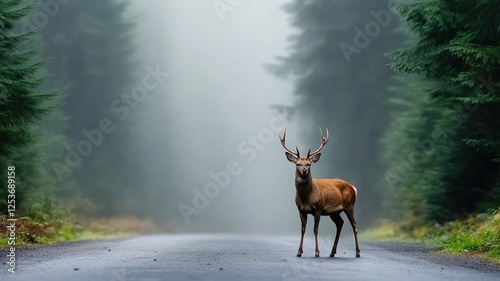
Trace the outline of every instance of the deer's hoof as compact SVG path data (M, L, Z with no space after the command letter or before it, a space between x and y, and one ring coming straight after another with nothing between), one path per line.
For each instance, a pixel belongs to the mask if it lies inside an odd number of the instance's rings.
M358 252L356 255L356 258L360 258L360 254Z
M316 252L315 257L319 257L319 253L317 253Z
M332 253L328 256L330 257L334 257L335 255L335 253Z
M297 257L301 257L301 255L303 254L299 253L295 256Z

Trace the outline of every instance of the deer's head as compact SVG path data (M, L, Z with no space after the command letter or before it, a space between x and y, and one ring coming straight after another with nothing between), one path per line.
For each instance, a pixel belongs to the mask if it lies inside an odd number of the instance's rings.
M329 136L328 129L326 129L326 138L323 134L320 127L321 143L319 148L313 152L309 149L306 157L300 157L300 152L296 146L296 153L286 147L285 142L286 133L286 129L285 129L282 137L280 133L280 140L282 145L286 151L285 154L288 160L296 165L296 173L301 177L305 177L309 176L310 172L311 164L319 161L321 155L320 151L329 140Z

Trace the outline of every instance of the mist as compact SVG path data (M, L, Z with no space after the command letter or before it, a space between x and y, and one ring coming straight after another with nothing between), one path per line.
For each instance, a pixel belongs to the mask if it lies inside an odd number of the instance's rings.
M144 185L156 192L157 216L164 217L176 231L245 232L283 232L297 226L297 212L294 204L293 165L287 162L278 139L279 131L289 126L289 140L299 144L299 138L294 136L293 122L285 112L273 109L273 105L293 105L292 82L276 78L263 67L274 60L276 56L286 54L287 38L292 31L282 6L287 1L242 1L230 11L219 14L210 1L147 1L133 4L130 10L137 14L140 56L146 65L158 65L170 75L150 100L150 114L144 114L140 124L141 134L151 140L144 145L144 163L151 166Z
M57 110L40 122L40 128L47 136L44 148L24 153L47 159L47 164L24 161L24 171L40 169L39 182L27 183L22 196L28 206L44 206L40 202L57 202L71 213L92 218L132 217L141 220L151 220L175 232L297 233L301 222L295 204L294 167L286 158L278 136L286 127L288 147L297 146L302 153L319 146L319 127L329 129L331 139L322 151L321 160L312 166L312 176L318 178L342 178L357 186L359 194L356 209L359 229L364 229L383 215L382 203L392 191L383 177L390 162L383 158L383 151L391 151L382 145L384 134L390 126L393 109L391 87L397 84L385 53L403 45L405 38L399 30L399 23L388 2L375 0L369 4L344 1L305 1L291 0L269 1L173 1L64 1L48 0L34 3L36 12L19 26L22 31L39 27L44 48L40 55L47 60L46 67L47 77L42 90L59 92L58 98L51 100ZM334 233L334 223L324 223L319 230L325 233ZM34 190L38 183L46 188Z
M132 234L177 233L298 234L303 220L296 207L295 166L310 169L313 178L339 178L346 181L315 181L301 201L307 201L316 214L332 214L320 221L320 238L331 241L344 224L334 212L342 210L350 225L344 235L366 231L361 240L405 237L434 240L444 232L443 246L449 243L448 222L463 224L472 230L497 217L500 194L500 150L497 69L498 37L495 33L497 2L447 4L442 1L421 2L409 0L338 1L324 0L206 0L202 1L156 0L141 1L123 0L22 0L1 2L2 23L0 77L0 171L0 210L0 225L10 229L0 240L12 244L19 229L20 244L45 243ZM330 138L327 145L321 137L321 153L297 160L280 145L279 136L286 128L288 148L298 147L302 156L319 146L320 128L328 129ZM192 241L190 237L222 237L226 235L185 235L182 241ZM314 220L309 219L307 230L309 236ZM334 198L343 201L333 210ZM477 227L468 223L477 216ZM167 240L184 235L166 235Z

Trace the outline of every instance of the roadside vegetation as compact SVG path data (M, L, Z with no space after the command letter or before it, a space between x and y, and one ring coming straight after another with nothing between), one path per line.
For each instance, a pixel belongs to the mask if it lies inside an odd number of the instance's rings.
M25 213L16 220L14 232L15 246L25 245L46 244L51 244L61 242L98 239L109 239L125 237L141 234L148 234L169 231L168 227L164 225L160 225L149 219L138 218L133 216L127 217L95 218L77 217L67 212L59 211L63 208L58 208L57 214L49 210L32 210ZM11 232L9 228L10 223L5 215L0 218L0 248L14 246L11 241L9 245L9 236Z
M366 231L361 234L361 238L366 240L383 241L420 242L430 247L436 249L441 253L458 254L484 258L500 263L500 208L489 214L481 214L470 216L465 219L448 222L441 225L412 227L404 223L396 223L386 220L382 220L373 228Z
M420 241L445 253L458 253L489 258L500 262L500 137L498 130L500 123L500 89L498 82L500 67L499 6L498 1L451 1L436 0L402 4L395 9L411 39L407 48L392 51L387 55L394 61L391 65L399 74L400 81L405 81L399 86L392 89L396 94L390 100L396 108L393 112L394 119L382 139L385 146L382 157L388 168L380 185L385 187L385 215L390 221L383 222L373 230L366 233L369 238Z

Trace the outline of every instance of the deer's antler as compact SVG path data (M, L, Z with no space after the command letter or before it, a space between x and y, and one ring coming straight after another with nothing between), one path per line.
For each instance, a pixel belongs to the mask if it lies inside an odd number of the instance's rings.
M300 158L300 154L298 149L296 146L296 152L294 152L286 147L285 141L286 133L286 129L285 127L283 134L283 136L281 136L281 131L280 134L280 139L281 143L285 150L298 158Z
M319 153L324 146L328 141L329 139L329 135L328 128L326 128L326 137L324 136L320 127L321 140L320 147L318 149L311 153L309 148L307 158L308 158L315 155Z

